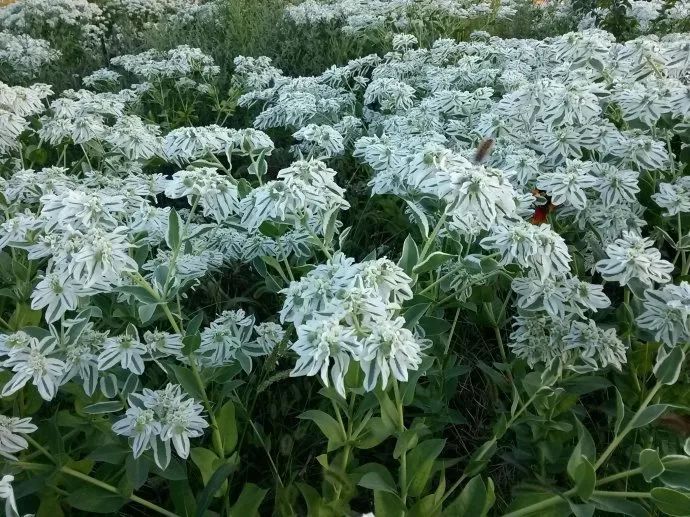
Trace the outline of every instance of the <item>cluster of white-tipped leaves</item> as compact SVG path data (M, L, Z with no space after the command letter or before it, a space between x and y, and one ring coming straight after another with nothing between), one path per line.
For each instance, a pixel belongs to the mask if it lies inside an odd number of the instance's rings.
M21 0L10 4L0 9L0 28L16 33L24 33L36 37L42 37L53 41L59 40L61 35L71 31L81 39L80 43L86 47L97 48L106 32L106 15L99 4L85 0Z
M337 24L344 32L352 34L371 29L385 29L392 28L403 30L409 27L414 20L435 17L447 17L468 20L492 16L499 20L512 18L520 7L532 7L532 3L519 0L504 0L494 3L484 1L474 2L470 1L416 0L336 0L307 0L286 8L286 15L298 25L317 24Z
M358 363L364 374L363 386L369 392L378 385L385 388L392 378L405 383L408 379L408 371L418 369L421 364L424 349L429 345L424 338L408 326L400 313L402 303L412 298L411 279L401 268L386 258L358 263L338 252L325 264L319 265L298 281L292 283L281 292L286 298L280 313L281 322L291 322L296 328L297 338L290 348L299 356L291 376L319 375L326 386L332 384L338 393L345 397L345 377L352 361Z
M605 31L592 29L543 40L436 41L430 49L417 49L414 36L396 35L393 40L394 50L383 57L369 56L329 70L319 77L287 79L267 62L245 62L245 77L271 76L265 82L245 81L245 104L266 102L255 123L300 128L295 137L303 142L306 135L320 135L319 152L328 155L325 147L344 120L353 115L344 101L354 93L363 105L362 136L344 148L372 169L371 194L392 194L404 200L409 217L426 237L436 225L441 239L451 238L473 251L497 253L500 265L517 265L522 272L513 282L517 315L510 347L532 365L557 358L575 368L620 367L625 361L625 346L610 328L598 326L591 317L611 304L596 277L626 285L640 298L646 289L669 281L673 267L644 235L644 208L638 200L641 175L663 171L668 180L652 198L671 215L685 211L689 197L668 145L673 136L687 131L690 108L690 90L687 83L689 39L682 35L643 37L619 44ZM444 271L456 288L482 282L482 274L472 278L472 266L444 264ZM312 113L318 102L333 104L333 110L325 113L332 129L328 133ZM571 262L574 251L593 277L576 275ZM342 88L339 93L323 86ZM272 80L275 89L264 86Z
M254 316L239 310L223 312L198 332L197 344L186 350L183 332L167 323L159 307L171 299L184 300L205 276L222 270L232 263L248 263L254 259L303 260L313 256L315 247L339 229L338 212L349 207L344 190L335 182L336 172L318 159L300 160L268 176L268 162L275 145L265 133L254 129L232 129L217 125L166 129L146 120L136 111L153 85L166 96L181 94L179 81L210 81L217 69L212 60L196 49L181 47L165 53L152 52L112 59L125 72L152 82L119 90L120 75L104 68L84 83L116 91L69 90L46 106L50 88L39 84L27 87L0 85L0 115L8 122L2 126L0 153L11 171L3 181L4 218L0 226L0 249L8 253L23 252L37 275L27 288L31 308L42 313L45 328L4 334L0 346L0 363L9 375L0 395L9 397L27 385L34 385L43 399L53 400L62 386L77 382L88 396L114 397L132 392L149 367L180 364L206 369L236 364L249 373L253 358L271 353L285 339L284 327L269 321L256 325ZM162 469L168 464L171 442L180 456L186 457L188 440L171 435L164 416L155 408L133 404L131 418L115 426L117 432L134 438L136 456L150 447ZM130 307L141 326L122 324L113 329L102 323L103 313L98 307L107 299L109 304ZM30 149L55 153L57 164L31 168ZM171 402L186 407L191 403L181 395ZM205 426L197 426L188 436L199 436ZM157 171L159 164L167 162L166 174ZM238 171L233 168L237 161L246 164Z
M59 59L60 52L51 48L50 44L46 40L33 38L25 33L16 35L9 32L0 31L0 77L8 78L11 74L16 77L29 78L33 77L43 68Z

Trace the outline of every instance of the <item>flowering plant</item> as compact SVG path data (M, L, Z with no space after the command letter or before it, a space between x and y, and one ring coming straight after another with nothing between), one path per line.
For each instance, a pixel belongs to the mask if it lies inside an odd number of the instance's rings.
M377 29L387 42L380 53L359 56L305 78L267 57L237 56L231 64L188 44L116 55L83 76L75 90L30 82L33 68L60 58L45 39L48 26L69 14L72 29L96 33L102 42L126 29L101 20L101 12L132 13L133 1L101 6L84 1L77 13L67 14L67 4L25 0L0 12L0 61L16 72L0 84L0 449L3 459L0 489L6 515L138 512L166 515L330 515L459 516L613 513L687 515L690 505L687 373L684 368L690 342L690 185L687 178L690 106L688 34L641 35L622 42L593 25L541 39L503 38L475 30L467 41L441 37L424 44L438 16L502 19L544 9L543 20L557 15L557 8L511 2L303 2L284 11L289 24L341 24L346 34ZM177 2L145 3L139 31L155 30L182 8ZM632 3L630 14L651 31L655 7Z

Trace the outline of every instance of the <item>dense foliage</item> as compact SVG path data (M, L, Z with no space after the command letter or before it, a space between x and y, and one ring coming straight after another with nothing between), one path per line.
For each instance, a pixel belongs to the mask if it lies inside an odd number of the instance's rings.
M690 340L690 78L689 2L652 0L559 2L414 0L281 1L81 0L20 0L0 10L0 456L0 493L6 515L159 515L401 516L656 515L690 516L690 377L685 366Z

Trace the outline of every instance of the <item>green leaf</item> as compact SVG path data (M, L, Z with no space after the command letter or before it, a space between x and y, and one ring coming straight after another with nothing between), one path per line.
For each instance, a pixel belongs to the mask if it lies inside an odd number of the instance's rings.
M69 494L66 500L69 505L76 509L91 513L116 513L128 500L118 494L112 493L96 486L86 485Z
M185 335L182 340L183 344L182 351L184 355L188 356L195 352L200 347L201 341L201 337L198 331L191 334Z
M405 506L400 499L398 495L382 491L374 491L374 507L375 515L387 517L402 517L406 512Z
M639 461L643 476L646 481L649 482L663 473L665 468L660 458L657 450L653 449L646 449L640 452Z
M186 329L185 334L188 335L196 334L199 330L203 319L203 312L198 312L188 323Z
M671 385L677 382L681 372L685 359L685 354L683 350L680 346L674 347L669 353L663 345L658 351L656 363L653 368L654 374L661 384Z
M431 439L420 443L412 450L407 455L407 465L409 492L413 497L419 497L423 492L430 478L434 462L442 451L446 441L443 439Z
M406 517L438 517L441 515L436 506L436 497L433 493L428 495L417 500L417 501L405 514Z
M660 479L663 484L670 488L684 489L690 491L690 457L679 455L667 455L662 458L662 462L664 466L664 472L660 475Z
M230 401L226 402L216 414L216 418L220 435L223 442L223 448L226 456L232 453L237 445L238 437L238 433L235 415L235 409L234 404Z
M387 394L382 391L377 391L376 395L379 401L382 421L387 430L391 433L395 432L398 427L397 423L398 419L398 413L395 405Z
M409 450L414 448L418 443L419 435L415 429L407 429L400 434L397 439L395 448L393 454L394 459L398 459L405 452Z
M87 457L87 458L95 461L118 465L122 464L131 451L127 448L123 447L118 444L108 444L100 447L91 452Z
M225 462L218 467L213 474L204 488L199 494L197 498L197 508L196 512L198 516L202 516L206 515L206 511L211 502L213 496L226 482L229 475L237 469L236 463L232 462Z
M319 493L312 487L304 483L295 483L305 501L307 508L307 515L312 516L320 516L324 505L324 503Z
M577 469L584 458L590 462L594 461L596 454L596 450L594 442L590 434L578 419L575 419L578 433L578 442L572 452L567 465L567 471L572 480L577 480Z
M465 476L473 476L484 470L495 453L497 449L496 439L492 438L480 446L472 455L464 471Z
M119 401L110 401L106 402L101 402L88 405L83 408L83 411L87 414L104 414L116 412L121 411L123 407L123 403Z
M326 438L334 444L345 445L346 437L341 427L335 419L323 411L315 410L309 410L299 415L298 418L313 421L319 428Z
M647 407L635 417L633 419L630 424L632 429L639 428L645 426L654 421L664 413L669 406L665 404L656 404Z
M170 365L179 383L187 393L197 400L203 400L203 396L198 386L193 372L189 368L174 364L170 364Z
M170 487L169 493L174 506L175 512L182 517L195 517L196 503L194 499L194 495L186 479L179 481L171 481L169 485Z
M590 498L589 503L593 504L596 508L610 513L627 515L633 517L649 517L650 513L642 506L635 502L618 497L597 496Z
M488 511L487 504L489 495L486 485L480 475L470 479L456 499L447 506L443 513L449 516L466 516L481 517L485 516Z
M211 450L199 447L191 448L190 457L201 473L203 484L207 485L214 471L214 465L220 460L216 454Z
M141 323L146 323L151 320L155 312L157 307L157 303L151 303L147 304L143 304L138 306L138 313Z
M617 388L614 388L615 392L616 400L616 417L614 425L614 433L616 436L619 432L620 428L625 416L625 409L621 394Z
M147 480L149 473L150 462L143 456L135 459L132 455L128 455L125 462L127 480L129 487L134 490L141 488Z
M367 423L362 433L357 437L356 446L359 449L370 449L380 444L392 434L392 432L387 425L385 425L381 417L372 417Z
M175 209L171 209L169 216L169 222L168 231L166 237L166 243L171 250L178 250L180 246L182 239L181 233L182 227L180 219L178 214Z
M259 515L259 508L268 491L267 489L263 489L252 483L246 483L236 501L231 508L229 517L254 517Z
M402 314L406 322L405 327L409 329L415 326L424 315L427 311L431 305L430 303L422 303L411 306Z
M419 324L424 330L425 337L429 337L441 335L450 330L451 324L445 319L428 316L424 316L419 320Z
M397 264L409 275L411 275L413 269L417 264L419 256L419 251L416 243L410 234L408 235L404 242L401 256Z
M428 239L429 235L429 223L428 218L421 208L413 202L408 200L405 200L412 213L414 219L417 224L424 239Z
M457 258L458 256L438 251L430 254L421 262L415 265L412 270L413 274L420 275L429 271L435 270L447 261L453 258Z
M588 504L576 504L569 500L569 505L570 509L575 517L592 517L594 512L595 508L592 504L586 503Z
M577 494L583 501L587 501L593 494L596 482L596 475L593 467L589 460L585 456L581 456L580 461L575 470L574 482L576 483L575 488Z
M34 517L63 517L64 515L57 494L50 494L42 493L41 495L40 504Z
M138 301L145 304L151 304L159 302L150 292L142 287L138 286L130 285L124 285L116 288L116 291L122 292L132 296Z
M669 488L657 487L651 490L652 499L658 509L667 514L676 517L686 517L690 516L690 496Z
M360 479L357 484L365 488L375 491L381 491L393 494L397 493L392 476L386 471L387 476L381 475L384 473L372 471L364 474Z

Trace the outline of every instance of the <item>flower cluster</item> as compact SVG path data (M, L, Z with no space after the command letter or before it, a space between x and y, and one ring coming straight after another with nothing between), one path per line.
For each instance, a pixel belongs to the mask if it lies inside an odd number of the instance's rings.
M143 389L142 393L131 393L127 399L129 407L124 417L113 425L113 432L131 439L134 458L137 458L150 448L153 452L155 463L162 469L166 469L171 459L171 443L179 457L186 459L190 452L190 439L202 436L208 424L202 415L203 409L201 405L184 393L179 385L169 384L162 390Z
M508 19L516 13L522 2L514 0L501 0L495 9L490 2L451 2L440 0L429 1L413 0L397 0L391 1L373 0L347 0L343 1L325 0L307 0L285 9L288 17L298 25L317 24L339 24L344 32L353 34L366 30L392 27L398 30L408 28L411 19L428 18L434 16L462 19L472 19L485 17L492 14L499 19Z
M357 362L364 373L364 388L370 392L379 384L385 389L391 377L401 382L407 382L409 370L417 370L421 364L427 341L407 327L404 318L399 316L402 302L412 297L411 280L400 268L386 258L358 263L338 252L327 263L316 267L297 282L292 282L283 292L285 301L280 312L281 321L294 323L298 338L290 347L299 356L291 376L319 375L326 386L332 383L338 393L345 397L344 380L351 362Z
M50 44L46 40L33 38L26 34L20 34L16 35L9 32L0 31L0 70L7 68L13 74L17 76L31 78L40 70L44 67L54 62L60 58L60 52L51 48Z

